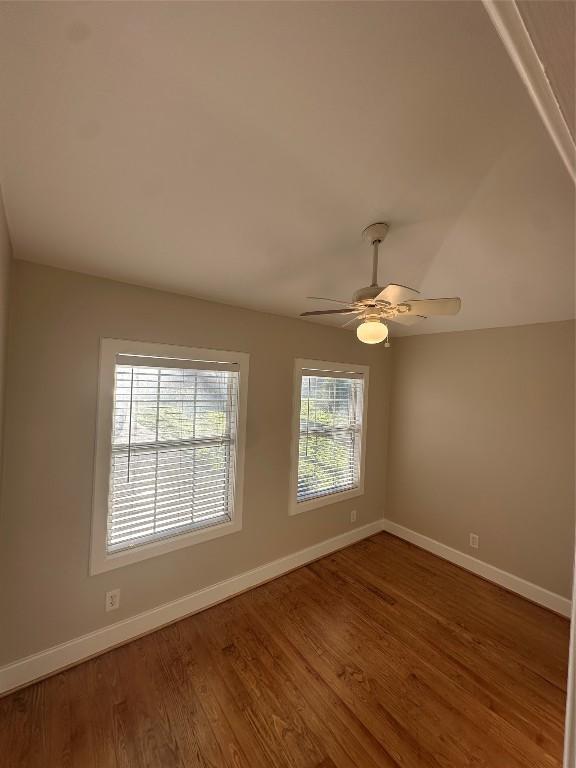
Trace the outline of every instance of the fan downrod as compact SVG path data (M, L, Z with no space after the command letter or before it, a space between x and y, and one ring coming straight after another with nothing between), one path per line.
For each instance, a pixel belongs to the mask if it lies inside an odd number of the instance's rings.
M389 225L382 222L378 222L370 225L363 230L362 237L366 240L371 243L373 250L372 281L369 288L375 291L374 295L377 295L378 281L378 266L379 246L388 233ZM361 298L372 298L369 296L364 296ZM365 292L367 289L361 289Z

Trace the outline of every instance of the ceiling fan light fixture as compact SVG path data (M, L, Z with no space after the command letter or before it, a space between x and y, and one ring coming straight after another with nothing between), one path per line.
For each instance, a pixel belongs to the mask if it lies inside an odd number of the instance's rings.
M388 328L378 317L368 316L357 328L356 334L359 340L364 343L369 344L376 344L385 341L388 337Z
M460 297L426 299L421 297L419 290L397 283L388 283L383 287L378 284L378 270L379 246L386 237L389 227L385 222L377 222L368 226L363 233L363 238L371 244L373 249L372 270L372 281L369 286L365 286L355 291L350 302L331 299L323 299L343 305L341 309L325 309L302 312L300 317L345 314L353 315L352 319L345 322L342 327L348 326L352 322L361 321L356 331L359 341L368 344L377 344L385 341L385 347L390 347L388 327L383 321L406 325L410 325L428 317L454 315L460 311L462 303Z

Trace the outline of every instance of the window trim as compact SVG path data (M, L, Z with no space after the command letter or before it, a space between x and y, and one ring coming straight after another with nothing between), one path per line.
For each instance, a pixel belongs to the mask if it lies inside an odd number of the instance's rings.
M363 495L364 491L369 380L369 366L347 363L339 363L298 358L295 361L294 372L291 451L289 497L289 515L295 515L325 506L334 504ZM363 377L363 395L362 428L360 444L360 457L359 482L357 487L349 490L334 493L299 502L297 498L298 469L300 430L301 391L303 372L307 370L317 370L319 374L352 374Z
M116 339L102 338L100 345L100 354L94 463L94 475L89 574L94 575L200 543L241 530L243 498L249 356L245 353ZM238 364L239 369L234 504L231 520L168 537L116 552L107 552L106 545L108 512L108 499L112 445L112 428L115 366L117 356L121 354L189 360Z

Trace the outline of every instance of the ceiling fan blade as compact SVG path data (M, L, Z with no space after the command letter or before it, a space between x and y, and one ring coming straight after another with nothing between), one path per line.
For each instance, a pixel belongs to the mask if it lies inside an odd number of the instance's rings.
M403 313L385 321L388 322L392 322L408 326L413 325L426 318L422 315L414 315Z
M419 291L399 284L389 283L375 298L380 301L385 301L393 305L394 305L406 302L410 299L415 298L419 295Z
M456 297L454 298L446 298L428 299L404 301L402 303L406 304L409 308L408 312L402 313L402 315L414 315L429 316L452 315L457 314L461 308L461 299Z
M309 311L301 313L300 317L321 315L338 314L350 314L354 312L354 309L334 309L330 310L325 310Z
M308 295L307 299L328 301L341 304L346 306L350 305L350 302L343 301L325 297L309 296Z

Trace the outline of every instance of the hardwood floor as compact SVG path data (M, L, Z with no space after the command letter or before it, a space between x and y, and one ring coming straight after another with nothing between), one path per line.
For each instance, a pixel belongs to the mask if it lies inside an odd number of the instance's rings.
M0 765L7 768L173 768L177 766L268 768L275 766L302 768L425 766L431 768L533 768L561 766L569 622L388 534L380 534L258 588L0 700Z

